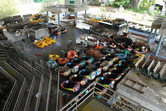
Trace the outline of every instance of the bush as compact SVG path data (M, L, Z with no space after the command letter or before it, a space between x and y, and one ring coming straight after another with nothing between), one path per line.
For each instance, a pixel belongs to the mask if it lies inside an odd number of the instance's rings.
M100 7L100 11L105 11L105 7Z
M125 8L127 8L129 5L130 4L131 0L115 0L115 1L110 3L110 6L117 8L121 7L119 6L121 5Z
M100 6L101 4L101 3L97 1L93 1L89 3L89 5L96 6Z
M17 5L15 1L16 0L1 0L0 5L0 19L2 19L2 18L10 16L18 13L20 11L17 9Z
M141 10L149 10L149 7L155 3L155 0L147 1L149 0L142 0L140 4Z
M151 12L151 15L155 16L159 14L160 14L160 12L159 7L155 7L155 10Z

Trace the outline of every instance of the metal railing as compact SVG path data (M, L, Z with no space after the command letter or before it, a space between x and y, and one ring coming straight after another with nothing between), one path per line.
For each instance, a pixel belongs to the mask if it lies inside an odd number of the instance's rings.
M29 94L28 92L26 103L25 101L24 111L28 111L32 97L34 88L35 87L36 79L35 81L35 76L28 71L20 65L16 63L16 62L11 59L8 59L11 61L9 61L12 66L13 67L24 75L24 77L26 77L29 82Z
M21 59L19 59L19 60L21 64L22 65L28 70L29 70L33 73L38 77L41 77L40 82L39 90L38 91L39 97L37 99L35 109L36 111L39 110L39 105L37 104L40 104L40 98L43 96L39 94L42 94L47 93L47 97L45 102L46 104L46 111L49 109L49 105L50 97L51 90L52 76L52 72L51 72L47 69L45 68L40 64L36 62L34 64L35 67L31 67L33 66L31 65L25 61ZM46 90L41 90L44 85L46 86L47 84L48 81L48 86ZM44 80L45 78L45 82Z
M106 102L104 103L110 105L110 108L124 111L151 111L151 110L142 106L138 103L136 101L132 100L131 99L126 97L126 96L116 92L116 91L113 90L102 85L102 84L95 82L92 83L82 91L75 97L60 109L57 111L77 111L77 110L82 103L83 103L88 99L91 97L95 97L96 96L100 99L101 99ZM104 90L106 89L103 94L100 94L95 91L102 92L104 91L102 90ZM100 89L101 87L104 89ZM100 88L99 87L100 85ZM88 93L85 93L86 92Z
M14 98L14 96L16 93L17 87L18 89L17 84L17 80L13 77L0 66L0 72L5 76L11 81L13 85L10 92L6 101L6 104L4 106L2 111L9 111L10 105L11 105Z
M92 83L86 88L82 91L75 97L62 108L58 111L65 111L63 110L67 111L71 110L75 110L86 100L91 96L94 95L94 90L96 83L94 82ZM88 92L89 93L85 93L87 90L88 90ZM69 105L72 104L71 106ZM89 91L88 89L90 89Z
M39 89L37 95L37 99L35 107L35 111L38 111L39 110L39 106L41 97L42 90L44 81L44 76L42 75L41 77Z
M5 68L7 70L17 79L18 79L18 85L20 85L20 90L18 94L18 96L15 103L13 110L13 111L17 111L19 108L21 104L25 91L27 87L27 81L25 77L23 76L21 75L23 74L21 74L8 64L9 63L4 62Z

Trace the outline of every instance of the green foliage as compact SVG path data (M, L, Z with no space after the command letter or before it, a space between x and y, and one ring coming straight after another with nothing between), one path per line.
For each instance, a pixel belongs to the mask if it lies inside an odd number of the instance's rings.
M144 10L148 10L150 6L154 4L155 2L155 0L150 0L152 1L146 0L142 0L140 4L141 9Z
M155 10L151 12L151 16L152 14L154 16L159 14L160 12L159 7L155 7Z
M141 10L137 8L136 9L134 8L130 8L132 9L127 9L127 10L138 13L144 14L144 10Z
M94 0L90 2L89 5L100 6L101 4L102 3L98 2L98 0Z
M100 7L100 11L105 11L105 7Z
M146 11L148 15L152 15L151 14L149 10L141 10L137 8L136 9L134 8L130 8L132 9L127 9L127 10L138 13L142 14L146 13L144 12Z
M45 9L45 6L43 2L41 6L40 12L45 12L44 7Z
M119 8L121 4L124 8L127 8L129 5L130 4L131 0L115 0L115 1L110 3L110 6L113 7Z
M0 19L6 17L14 15L12 14L16 14L20 11L17 9L17 2L16 4L15 0L1 0L0 5Z

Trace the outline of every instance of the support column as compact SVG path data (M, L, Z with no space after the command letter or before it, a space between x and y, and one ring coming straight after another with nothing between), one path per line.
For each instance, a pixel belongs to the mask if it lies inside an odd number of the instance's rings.
M46 12L47 18L47 22L48 24L49 18L48 11Z
M60 25L60 14L58 12L58 25Z
M148 45L150 43L152 32L153 34L153 29L152 27L148 38Z
M155 56L158 56L159 51L161 46L161 44L163 41L164 37L162 36L160 36L160 38L156 51Z
M75 17L75 26L76 24L77 16L77 12L74 13Z
M153 34L153 39L156 37L157 31L159 29L155 29L154 36Z
M67 17L67 12L65 12L65 20Z
M85 16L84 20L86 21L87 14L87 10L85 10Z

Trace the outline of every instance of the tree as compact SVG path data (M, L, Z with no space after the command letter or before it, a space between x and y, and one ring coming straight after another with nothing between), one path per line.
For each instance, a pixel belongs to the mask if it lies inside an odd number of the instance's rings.
M115 0L115 1L110 3L111 6L119 8L121 5L125 8L128 8L129 4L130 4L131 0Z
M132 0L129 6L129 8L131 8L138 9L136 8L140 9L141 7L141 10L148 10L150 6L154 4L155 2L155 0Z
M131 0L131 2L129 6L129 8L134 8L134 9L138 8L139 9L140 8L140 4L142 0Z
M6 17L10 16L14 14L16 14L20 11L17 10L17 5L15 1L16 0L1 0L0 5L0 19Z

